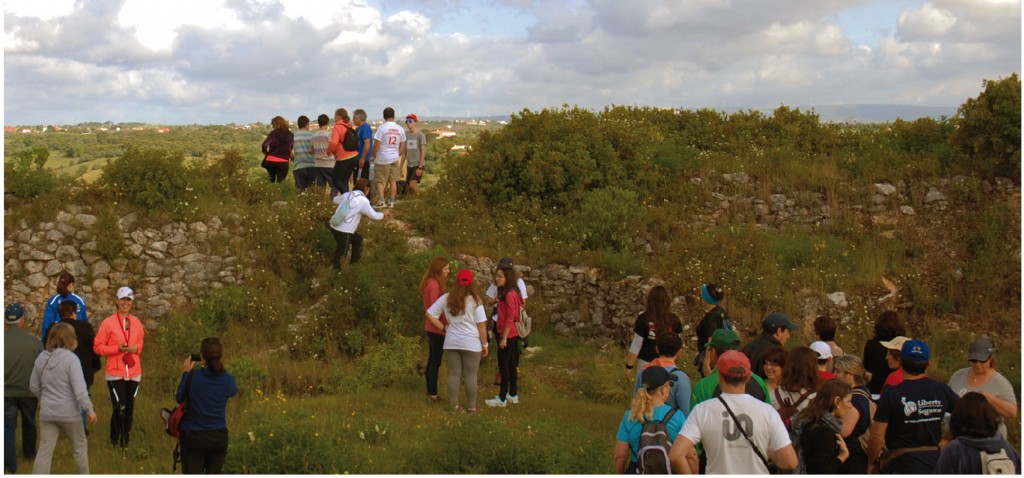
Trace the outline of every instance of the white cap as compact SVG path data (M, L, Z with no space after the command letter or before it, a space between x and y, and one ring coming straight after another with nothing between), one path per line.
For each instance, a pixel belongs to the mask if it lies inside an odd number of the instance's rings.
M898 336L889 341L879 341L880 344L887 349L901 351L904 344L911 339L904 336Z
M826 343L822 341L817 341L812 343L809 347L816 352L819 356L819 360L825 360L833 357L830 346Z
M130 298L128 299L134 300L134 296L133 291L131 288L125 286L118 289L117 294L117 299Z

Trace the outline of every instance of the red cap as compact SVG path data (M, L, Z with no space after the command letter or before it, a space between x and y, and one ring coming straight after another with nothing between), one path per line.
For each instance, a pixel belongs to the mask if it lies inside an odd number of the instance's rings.
M473 272L467 269L463 269L458 272L457 277L457 283L464 285L468 285L472 284L474 280Z
M409 119L410 119L416 122L418 122L418 118L417 115L413 114L410 114L406 116L407 121Z
M736 378L748 378L751 373L751 364L747 356L740 351L730 350L723 353L717 360L716 367L720 375L728 376Z

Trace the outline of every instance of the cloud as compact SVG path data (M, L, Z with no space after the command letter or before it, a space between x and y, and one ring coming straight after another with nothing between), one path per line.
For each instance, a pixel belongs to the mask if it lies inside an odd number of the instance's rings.
M1020 2L1000 0L924 0L888 19L893 28L872 42L852 41L836 19L847 9L877 0L762 1L706 0L652 0L640 4L608 0L487 0L394 0L383 5L373 0L316 3L294 0L185 0L162 2L81 0L43 9L21 0L5 3L5 114L7 123L66 123L105 119L185 123L244 122L329 112L338 107L365 108L374 118L385 105L426 116L503 114L565 104L596 108L611 104L662 106L767 108L810 104L901 103L954 106L977 94L981 79L1001 77L1020 70ZM506 21L514 26L489 29Z

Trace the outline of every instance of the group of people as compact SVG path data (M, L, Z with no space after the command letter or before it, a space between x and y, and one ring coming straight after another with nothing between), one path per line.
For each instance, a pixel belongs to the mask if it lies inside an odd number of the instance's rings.
M317 119L317 128L311 130L310 119L304 115L297 118L297 131L291 132L289 121L278 115L271 120L272 129L260 147L265 157L261 165L268 173L271 182L282 182L286 177L291 162L296 188L301 192L312 186L330 188L332 197L358 188L357 181L361 179L376 183L377 208L394 207L399 182L404 181L408 194L416 194L426 166L426 135L420 128L417 114L407 114L404 121L409 133L396 123L395 109L388 107L383 110L384 122L374 131L367 121L367 113L362 109L353 110L351 118L347 109L339 108L334 112L333 125L327 114L320 114ZM385 186L389 195L385 202Z
M702 378L692 387L689 376L679 369L681 320L667 309L671 301L664 287L651 288L645 309L637 318L625 365L627 380L637 368L632 404L620 422L614 454L615 473L634 473L668 466L673 473L758 474L785 472L829 474L1021 473L1019 455L1008 442L1004 420L1017 415L1017 402L1010 382L995 370L994 345L987 337L974 340L968 348L969 367L957 371L946 385L927 376L931 353L928 343L907 336L896 312L886 311L876 319L874 337L865 343L862 358L847 353L835 342L837 321L824 315L813 322L815 341L789 349L785 347L799 327L783 312L772 312L762 320L762 333L743 346L720 302L724 296L721 286L706 283L699 290L708 310L697 326L698 355L693 362ZM650 462L663 454L650 454L650 441L641 448L641 436L660 426L670 436L662 464ZM949 434L942 435L943 417L949 415Z
M90 396L95 374L101 368L101 357L105 358L104 376L111 401L109 437L111 446L126 451L131 437L135 403L142 377L141 355L144 347L145 328L139 318L131 313L134 302L134 290L123 286L116 291L116 311L101 322L97 332L88 321L85 300L74 293L75 277L66 271L58 276L57 293L45 303L40 338L26 331L25 308L20 304L8 304L5 309L5 471L15 473L18 467L16 443L17 418L21 416L23 458L34 460L33 474L48 474L59 435L63 434L70 442L78 474L89 474L88 443L89 425L96 425L98 418ZM227 451L226 403L237 391L233 377L225 371L222 362L223 347L217 338L208 338L201 345L201 365L191 383L189 412L180 426L184 472L189 473L219 473ZM196 363L188 362L181 383L185 380ZM179 386L177 397L179 403L185 400L183 386ZM38 427L36 421L37 408L39 412Z
M516 323L520 320L527 296L525 283L518 275L510 258L501 258L484 296L480 295L475 285L475 275L468 269L459 270L455 283L448 292L446 284L450 269L449 261L443 257L434 257L419 286L425 312L424 330L428 339L428 355L425 372L428 399L433 402L443 402L438 392L439 372L443 356L447 356L448 370L448 401L456 412L474 413L477 409L478 373L481 360L489 355L489 329L497 347L498 378L499 394L483 402L490 407L505 407L509 404L518 404L520 400L518 382L521 341ZM460 404L460 384L465 388L466 406ZM493 307L489 320L484 305Z

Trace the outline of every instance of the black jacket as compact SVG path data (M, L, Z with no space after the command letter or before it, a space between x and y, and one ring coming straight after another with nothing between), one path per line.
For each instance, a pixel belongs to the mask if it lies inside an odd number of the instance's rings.
M93 347L95 336L95 331L89 322L85 320L66 319L62 319L61 322L69 324L74 328L78 345L74 352L81 363L84 378L87 385L90 389L94 381L95 372L100 369L101 365L100 357L94 351Z

